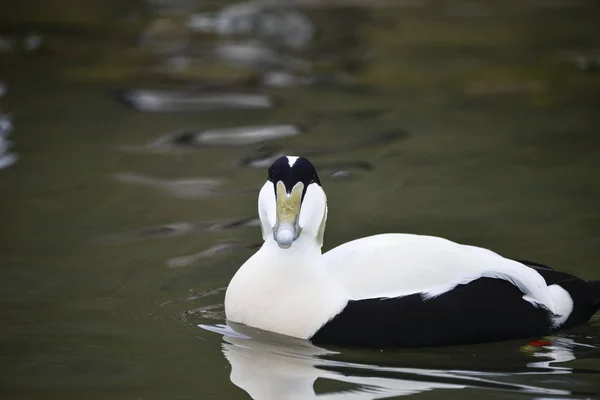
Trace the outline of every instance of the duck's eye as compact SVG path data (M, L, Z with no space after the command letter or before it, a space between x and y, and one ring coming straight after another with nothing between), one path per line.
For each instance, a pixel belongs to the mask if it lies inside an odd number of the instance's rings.
M318 183L316 184L321 185L320 180L317 173L315 172L313 176L312 175L311 183Z

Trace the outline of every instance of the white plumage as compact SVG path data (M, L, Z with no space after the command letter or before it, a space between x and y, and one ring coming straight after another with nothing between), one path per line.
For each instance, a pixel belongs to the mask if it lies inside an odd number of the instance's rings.
M543 278L535 271L515 261L507 259L491 251L473 246L461 245L451 241L437 237L405 234L381 234L355 240L341 245L323 254L324 265L343 283L353 299L360 299L384 297L390 298L422 293L428 298L435 297L452 289L459 284L465 284L481 277L487 277L504 279L516 285L527 295L553 312L555 311L554 303Z

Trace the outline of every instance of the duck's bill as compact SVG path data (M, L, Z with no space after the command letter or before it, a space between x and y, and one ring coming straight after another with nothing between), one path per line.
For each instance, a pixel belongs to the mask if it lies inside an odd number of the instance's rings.
M279 181L276 186L277 210L277 222L273 232L275 240L281 248L285 249L289 248L298 237L300 233L300 229L298 225L298 218L301 206L302 194L304 186L302 182L299 182L292 188L291 193L287 193L283 183Z
M286 249L289 248L297 237L297 230L295 226L291 224L286 223L282 224L279 224L274 232L274 237L280 248Z

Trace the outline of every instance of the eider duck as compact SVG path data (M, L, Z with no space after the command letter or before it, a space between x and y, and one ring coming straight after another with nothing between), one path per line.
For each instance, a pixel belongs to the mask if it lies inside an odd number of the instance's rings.
M376 347L411 347L467 344L543 336L587 322L600 307L600 281L587 281L533 262L512 260L486 249L456 243L437 237L406 234L380 234L351 241L322 254L321 250L327 216L327 200L316 170L307 158L284 156L275 161L268 171L268 179L259 193L258 208L264 245L235 273L226 291L225 308L227 320L265 330L322 344Z

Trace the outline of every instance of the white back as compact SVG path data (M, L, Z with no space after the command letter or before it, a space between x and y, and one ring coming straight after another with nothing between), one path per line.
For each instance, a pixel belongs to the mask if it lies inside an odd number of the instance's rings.
M505 258L489 250L471 246L461 245L442 238L407 234L381 234L352 241L341 245L325 253L323 259L324 264L344 285L352 299L360 299L382 297L397 297L422 292L428 297L434 297L450 290L459 284L467 283L481 277L491 277L504 279L518 286L528 297L554 311L554 303L543 278L536 271L517 262Z

